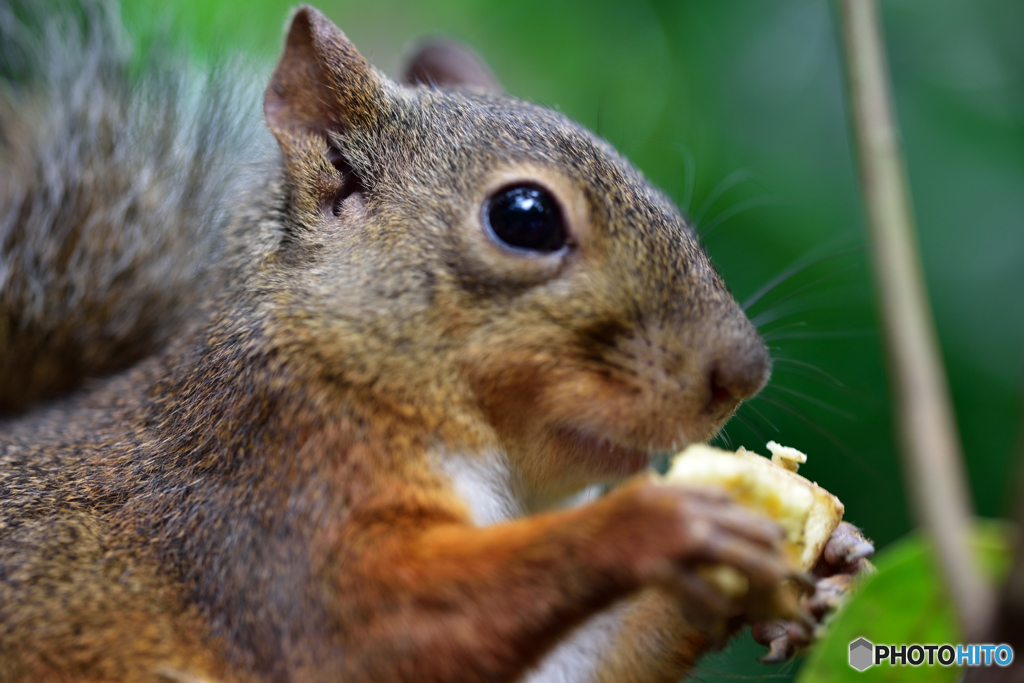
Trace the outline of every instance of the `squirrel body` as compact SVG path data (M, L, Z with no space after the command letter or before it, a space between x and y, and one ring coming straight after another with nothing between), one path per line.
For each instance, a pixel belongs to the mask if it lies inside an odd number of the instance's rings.
M55 104L9 68L0 111L3 170L0 272L8 278L0 309L4 409L18 413L0 424L0 678L6 681L315 681L675 680L744 621L795 615L768 599L794 571L780 551L778 530L718 494L634 478L597 500L583 500L589 487L626 480L646 467L651 453L706 439L768 378L768 353L674 206L609 146L563 116L498 92L487 70L450 46L424 49L404 85L380 75L321 12L304 6L293 17L282 58L265 93L264 114L279 150L262 159L258 132L214 107L203 109L211 122L176 133L173 111L141 131L133 127L164 103L159 96L134 108L139 89L93 94L112 109L93 109L85 92L73 128L94 131L94 146L68 151L66 175L37 148L54 134L33 126L35 111ZM760 605L724 606L694 576L696 565L728 563L747 576ZM110 137L125 127L131 135L165 132L161 156ZM126 171L118 154L125 144L141 165ZM102 80L123 67L124 57L88 76ZM95 174L73 165L90 158ZM78 389L39 406L36 400Z

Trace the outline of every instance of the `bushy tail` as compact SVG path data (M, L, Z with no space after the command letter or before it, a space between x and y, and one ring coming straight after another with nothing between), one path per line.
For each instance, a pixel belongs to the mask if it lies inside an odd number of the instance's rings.
M245 80L223 67L205 76L164 50L143 57L135 53L122 28L115 3L101 0L0 0L0 413L22 410L36 401L67 392L89 378L115 372L158 350L194 318L208 282L203 277L217 250L226 205L254 155L253 145L263 138L254 110L260 100Z

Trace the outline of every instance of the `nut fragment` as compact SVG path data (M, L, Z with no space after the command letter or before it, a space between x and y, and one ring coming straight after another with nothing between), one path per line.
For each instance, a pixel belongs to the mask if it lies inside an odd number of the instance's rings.
M792 447L782 446L774 441L768 441L767 446L768 450L772 453L771 460L775 464L783 467L792 472L797 472L800 465L806 462L807 456L800 451Z

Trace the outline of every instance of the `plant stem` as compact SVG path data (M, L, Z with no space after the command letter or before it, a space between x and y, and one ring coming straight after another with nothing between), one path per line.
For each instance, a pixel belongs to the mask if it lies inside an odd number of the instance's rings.
M993 594L981 579L967 546L972 510L960 446L919 258L911 206L898 132L894 119L885 54L874 0L840 0L850 97L862 186L869 218L876 286L882 310L903 458L904 477L918 522L930 536L966 638L977 641L988 627L994 607Z
M1018 452L1013 507L1015 525L1011 533L1013 558L1009 572L1000 592L992 626L986 638L988 642L1008 644L1018 654L1008 667L971 667L965 673L962 683L1020 683L1024 678L1024 659L1018 655L1024 651L1024 532L1024 445L1024 404L1022 404Z

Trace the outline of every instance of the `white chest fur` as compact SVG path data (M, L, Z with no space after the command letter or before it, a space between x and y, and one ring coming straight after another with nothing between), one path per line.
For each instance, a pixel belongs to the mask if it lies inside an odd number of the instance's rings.
M456 493L468 506L474 523L480 527L520 517L527 512L521 494L522 488L519 484L506 455L499 451L489 451L483 454L444 454L438 457L440 468L451 480Z
M595 680L603 660L613 647L621 629L624 616L629 607L630 602L621 602L588 619L544 657L539 664L524 677L523 683L583 683Z
M508 521L537 510L526 502L529 498L504 453L495 451L484 454L445 454L438 459L441 469L451 480L455 492L468 506L474 523L483 526ZM594 679L602 660L617 638L628 603L620 603L592 617L576 629L560 643L533 669L524 677L524 683L583 683ZM573 505L585 503L598 495L598 491L588 489L565 501L561 501L561 505Z

